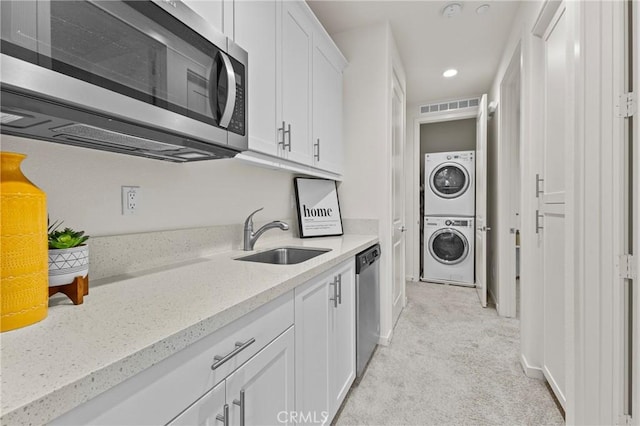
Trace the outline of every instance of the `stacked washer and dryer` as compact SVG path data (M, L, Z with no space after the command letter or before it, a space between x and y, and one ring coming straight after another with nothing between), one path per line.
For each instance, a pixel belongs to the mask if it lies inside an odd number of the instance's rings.
M422 280L426 281L471 286L475 286L474 266L475 171L474 151L459 151L461 152L431 153L425 155L424 216L424 250Z

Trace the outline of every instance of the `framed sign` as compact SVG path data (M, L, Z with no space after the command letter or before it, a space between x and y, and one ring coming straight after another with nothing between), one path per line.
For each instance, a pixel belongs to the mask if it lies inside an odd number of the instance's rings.
M338 236L343 235L343 231L339 203L338 199L336 181L317 178L294 178L294 182L297 204L297 210L300 235L301 238L328 236Z

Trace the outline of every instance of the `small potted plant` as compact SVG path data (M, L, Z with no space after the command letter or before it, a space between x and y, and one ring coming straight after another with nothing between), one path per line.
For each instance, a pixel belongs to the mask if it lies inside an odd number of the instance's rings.
M72 283L77 276L85 277L88 275L89 263L89 254L88 247L85 243L89 237L82 231L77 232L69 228L58 230L62 222L55 222L48 227L48 234L49 286L58 286Z

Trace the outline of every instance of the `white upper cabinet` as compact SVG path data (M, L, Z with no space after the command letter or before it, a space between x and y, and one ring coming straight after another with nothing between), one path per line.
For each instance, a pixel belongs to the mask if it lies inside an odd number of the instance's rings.
M311 79L313 30L312 23L301 2L285 1L282 5L282 65L280 74L282 91L282 123L284 127L281 132L284 138L284 157L292 161L305 164L312 164L311 123Z
M325 177L339 178L342 171L342 143L341 139L342 99L342 71L346 64L344 58L304 1L295 0L235 1L234 21L235 43L247 50L249 56L248 115L249 150L254 153L265 154L269 157L259 159L261 163L308 173L326 171ZM251 161L253 157L241 154L240 158Z
M318 32L314 35L313 58L313 156L314 166L332 172L341 174L343 170L342 120L342 71L346 64L344 60L330 38L324 33Z
M249 53L248 72L248 122L249 146L251 150L274 156L278 155L277 130L277 122L281 115L277 113L277 106L280 96L277 86L277 56L279 52L277 45L280 35L281 9L282 3L274 1L238 1L235 5L235 42Z
M220 32L228 37L233 38L234 15L234 0L183 0L183 2L202 17Z

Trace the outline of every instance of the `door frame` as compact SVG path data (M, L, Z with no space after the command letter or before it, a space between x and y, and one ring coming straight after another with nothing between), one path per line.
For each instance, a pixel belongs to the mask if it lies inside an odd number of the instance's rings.
M408 225L407 248L405 256L412 258L410 263L413 267L412 271L406 270L408 276L415 277L415 281L419 282L421 274L420 267L420 259L421 253L420 242L420 223L424 220L420 213L420 187L421 183L420 174L420 129L422 124L427 124L476 118L478 107L472 107L466 109L447 112L419 115L415 118L413 124L414 128L413 147L412 152L408 146L405 147L407 152L411 152L411 161L413 161L413 173L409 181L406 194L411 197L412 201L410 211L405 211Z
M500 100L497 113L494 117L499 120L499 130L497 140L497 184L498 188L497 201L497 214L495 219L494 240L498 241L496 258L498 271L497 282L491 288L497 288L497 294L491 294L496 304L497 311L500 316L515 317L517 312L515 235L509 230L521 228L518 223L514 223L516 210L522 214L522 166L523 162L521 144L523 140L522 128L520 124L521 98L520 92L521 66L521 47L519 42L512 55L500 85ZM514 154L514 141L517 137L515 143L519 144L518 166L515 170L512 166L512 158ZM513 196L515 183L519 185L518 192L521 196L516 200ZM516 174L520 176L518 180L512 179ZM519 105L519 111L515 108Z

